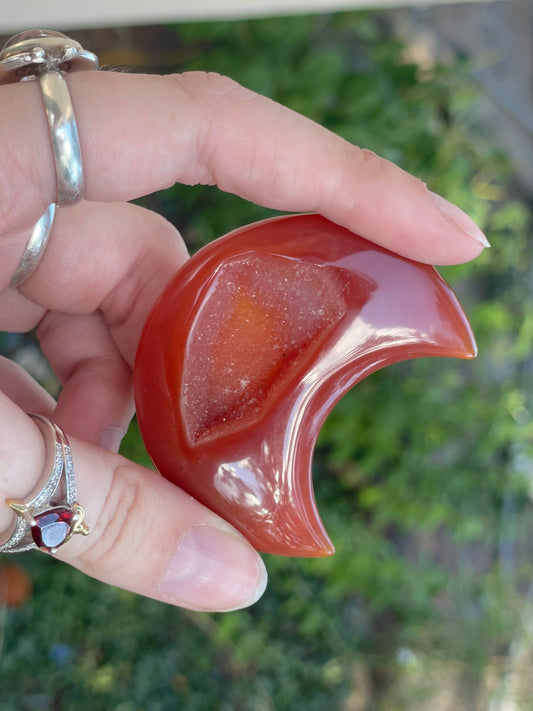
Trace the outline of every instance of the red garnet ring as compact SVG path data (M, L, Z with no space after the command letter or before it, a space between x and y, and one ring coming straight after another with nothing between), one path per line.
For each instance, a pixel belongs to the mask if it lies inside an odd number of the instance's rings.
M53 554L76 533L86 535L91 531L83 521L85 512L77 501L76 484L71 449L65 433L55 424L40 415L31 415L45 436L48 459L45 470L50 473L44 485L29 501L7 499L6 503L17 513L17 521L9 539L0 546L0 553L17 553L28 550L37 549ZM52 440L54 446L48 446Z

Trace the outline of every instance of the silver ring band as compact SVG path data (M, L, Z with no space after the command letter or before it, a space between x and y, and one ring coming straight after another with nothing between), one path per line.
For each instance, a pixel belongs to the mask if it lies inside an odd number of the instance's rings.
M44 252L50 235L54 220L57 206L53 203L47 207L45 212L35 225L24 251L20 262L14 275L10 282L10 286L15 288L23 284L31 275L37 266Z
M17 514L16 524L8 540L0 545L0 553L16 553L36 549L53 554L75 534L89 535L90 530L84 522L84 510L77 501L77 490L71 449L66 435L60 427L41 415L30 415L42 431L46 443L47 453L45 471L49 473L43 486L27 501L9 499L5 501Z
M85 51L80 44L61 33L45 30L34 30L13 36L5 45L0 53L0 84L35 78L39 79L46 113L49 125L56 168L58 192L56 201L59 206L74 205L83 198L84 188L83 168L78 133L70 95L64 76L70 72L85 69L98 69L98 60L95 54Z
M82 70L99 69L97 56L83 49L81 45L62 33L46 30L33 30L15 35L4 46L0 52L0 84L38 79L48 123L55 162L57 186L57 207L74 205L83 199L85 185L81 150L73 106L65 77L67 73ZM55 209L50 206L36 224L10 285L15 287L20 285L31 275L43 254L53 224Z
M61 207L74 205L83 199L85 185L80 144L74 112L67 84L63 75L58 71L48 71L39 76L43 100L49 126L55 162L57 181L57 205Z

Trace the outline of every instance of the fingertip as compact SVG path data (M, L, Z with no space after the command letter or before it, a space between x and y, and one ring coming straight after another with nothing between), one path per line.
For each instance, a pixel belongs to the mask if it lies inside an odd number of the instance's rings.
M391 162L370 151L346 143L338 162L343 164L342 183L331 179L335 163L331 163L322 184L323 189L315 209L319 213L365 238L409 259L428 264L441 265L459 264L473 260L489 245L487 238L471 218L459 208L430 190L423 181Z
M192 527L181 536L177 548L159 585L159 591L167 602L196 610L213 611L228 611L240 609L253 605L262 595L267 585L267 574L265 566L260 556L244 539L224 528L209 524L200 524Z
M478 226L464 211L435 192L429 191L429 193L438 210L453 227L458 229L476 243L475 248L480 252L486 248L490 248L490 244L487 238Z
M114 426L108 426L103 429L98 438L97 445L113 453L118 453L122 440L126 433L123 428Z

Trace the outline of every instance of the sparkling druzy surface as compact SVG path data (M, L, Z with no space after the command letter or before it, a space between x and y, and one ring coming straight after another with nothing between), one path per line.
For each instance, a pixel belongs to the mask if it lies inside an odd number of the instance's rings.
M344 393L369 373L397 361L424 356L474 357L476 348L468 322L452 291L434 268L399 257L316 215L296 215L248 225L210 244L188 261L170 282L150 314L141 337L134 372L138 422L148 451L159 472L236 526L261 552L305 556L330 555L334 549L319 518L312 489L311 462L315 440L326 416Z

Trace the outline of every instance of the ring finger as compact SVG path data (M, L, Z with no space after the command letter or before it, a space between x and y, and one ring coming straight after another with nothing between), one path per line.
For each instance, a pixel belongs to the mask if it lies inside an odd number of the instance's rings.
M57 210L49 242L35 271L29 279L16 290L7 288L14 273L24 245L30 234L30 227L23 232L3 234L0 243L0 330L22 331L35 327L47 310L76 314L89 314L101 309L107 324L113 326L128 361L133 360L136 344L135 329L141 329L145 314L168 279L187 257L187 250L177 230L161 216L129 203L101 203L83 202L72 208Z

